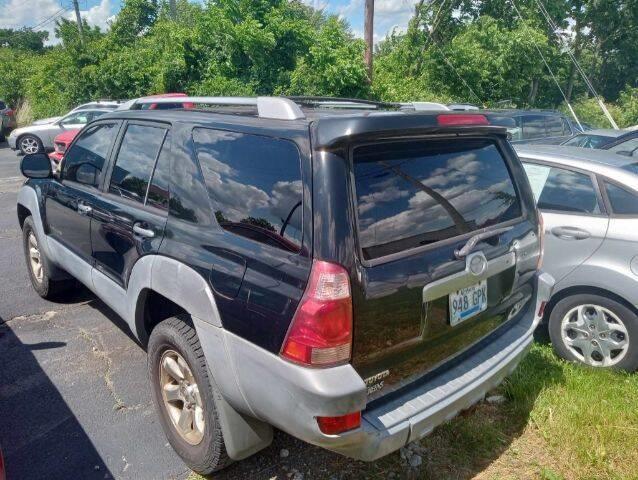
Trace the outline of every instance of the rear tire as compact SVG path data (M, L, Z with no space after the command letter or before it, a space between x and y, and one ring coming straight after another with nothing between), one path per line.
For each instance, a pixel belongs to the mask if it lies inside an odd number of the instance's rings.
M148 345L148 368L154 401L165 435L175 451L190 468L197 473L204 475L223 469L232 462L226 451L224 440L213 396L213 387L209 377L209 372L199 340L188 315L180 315L163 321L156 326L151 333ZM183 414L185 421L181 421Z
M577 294L562 299L553 307L549 320L549 334L556 353L565 360L586 364L594 367L623 369L630 372L638 369L638 317L633 311L617 301L605 296L590 294Z
M28 216L25 220L22 227L23 239L23 247L28 271L32 286L39 296L49 300L53 299L59 294L69 287L71 281L65 280L51 280L48 266L49 262L44 252L40 247L39 239L37 237L32 216Z

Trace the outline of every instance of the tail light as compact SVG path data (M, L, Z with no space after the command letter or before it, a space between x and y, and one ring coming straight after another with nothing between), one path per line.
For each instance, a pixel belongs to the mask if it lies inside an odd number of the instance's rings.
M325 367L347 362L351 358L352 340L352 301L349 277L347 272L342 266L332 263L314 260L307 288L296 311L281 351L281 356L291 361L305 365Z
M539 255L537 265L537 269L540 269L542 266L544 255L545 232L544 229L544 220L542 215L540 211L537 211L538 219L538 227L539 249Z
M455 126L478 125L490 125L489 121L485 115L475 114L442 114L437 116L437 122L439 126Z
M6 114L7 115L13 117L15 114L14 110L10 108L5 112Z
M329 435L335 435L358 428L361 423L361 412L354 412L346 415L334 417L317 417L318 426L322 433Z

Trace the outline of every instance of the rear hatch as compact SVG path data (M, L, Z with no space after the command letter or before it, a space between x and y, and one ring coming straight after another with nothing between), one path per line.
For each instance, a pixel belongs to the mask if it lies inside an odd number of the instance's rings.
M487 337L519 314L531 296L531 279L538 255L537 218L525 176L504 135L439 135L403 140L389 140L351 146L352 194L356 216L359 257L359 270L353 285L354 329L352 364L366 382L370 399L378 398L449 364L452 359Z

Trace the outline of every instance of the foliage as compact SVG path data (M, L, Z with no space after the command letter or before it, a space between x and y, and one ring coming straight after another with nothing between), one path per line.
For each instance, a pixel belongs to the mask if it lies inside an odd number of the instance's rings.
M44 48L44 43L48 38L48 32L44 31L34 31L31 29L26 27L21 29L12 29L0 28L0 48L10 48L25 51L41 52Z

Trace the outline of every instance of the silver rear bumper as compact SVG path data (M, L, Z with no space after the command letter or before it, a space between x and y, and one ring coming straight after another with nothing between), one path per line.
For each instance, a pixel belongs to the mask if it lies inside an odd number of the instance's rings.
M223 365L228 359L230 368L213 370L215 379L226 399L238 411L281 429L305 441L356 459L371 461L397 450L403 446L430 433L434 428L480 400L515 369L531 345L534 331L541 319L538 313L543 302L549 302L555 280L548 274L538 274L535 295L526 313L515 324L482 348L464 358L447 371L409 389L400 396L388 395L389 400L380 399L366 408L367 397L365 384L350 364L326 369L311 369L292 364L225 331L200 324L198 334L210 365ZM336 416L362 410L362 424L360 428L340 435L325 435L318 428L315 416ZM217 330L219 337L215 342L212 330Z

